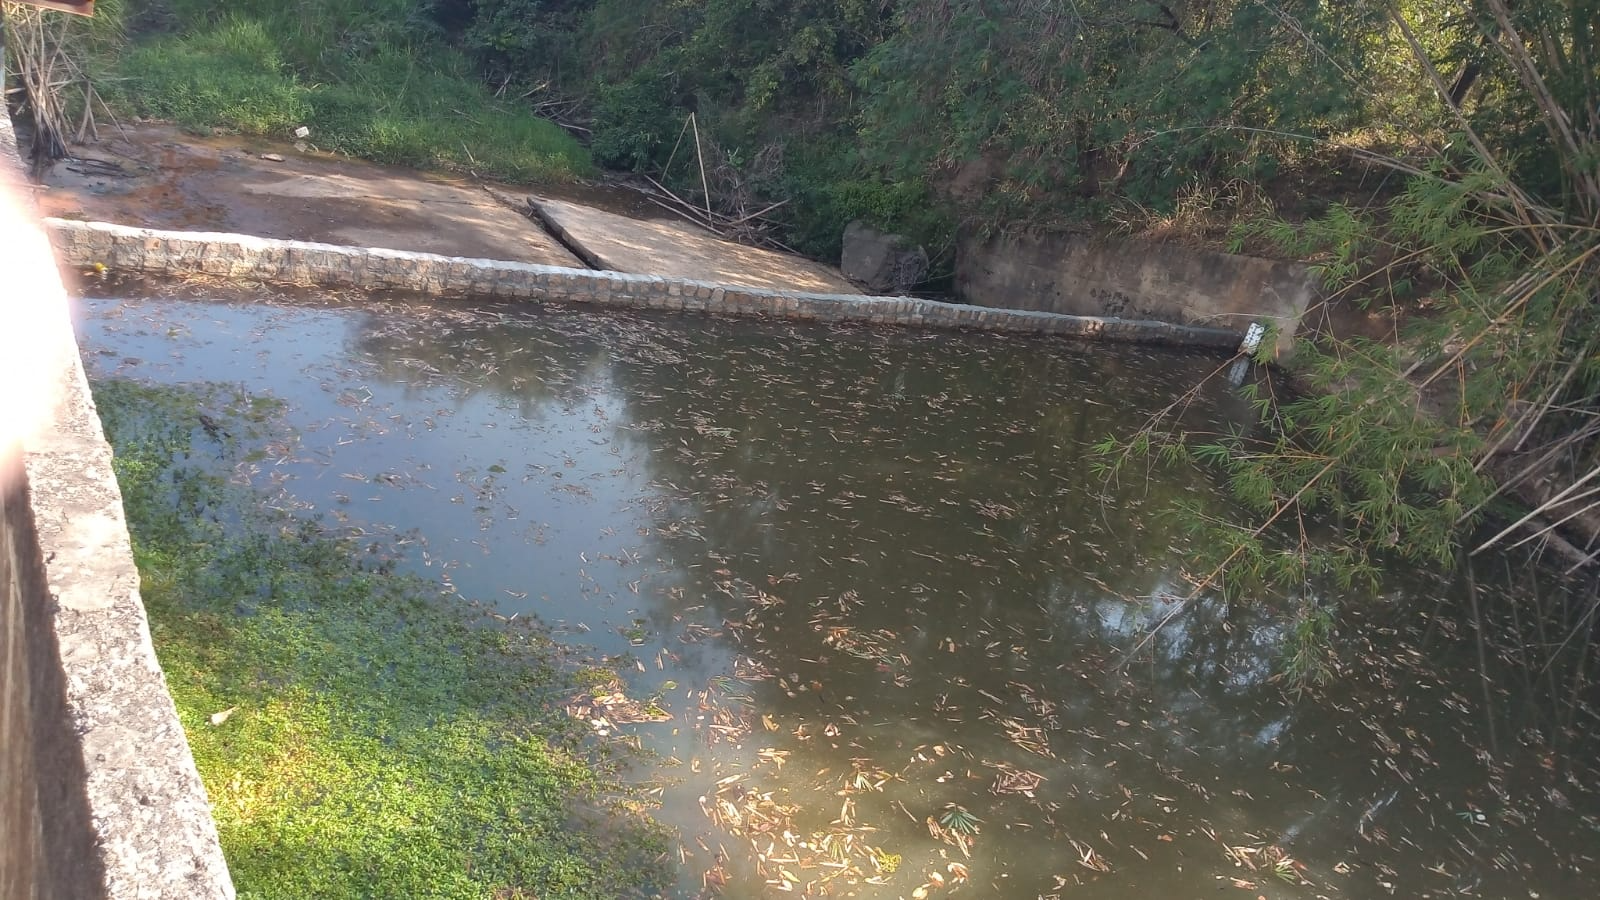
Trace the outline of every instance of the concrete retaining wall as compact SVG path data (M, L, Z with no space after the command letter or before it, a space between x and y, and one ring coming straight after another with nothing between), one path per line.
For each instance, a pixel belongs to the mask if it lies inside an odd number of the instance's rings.
M10 900L234 897L206 796L152 646L111 458L79 359L62 287L51 262L48 242L35 221L25 221L18 232L4 234L4 283L0 290L1 351L14 358L24 348L36 367L18 374L26 383L8 383L7 412L17 397L37 397L47 424L17 447L0 444L0 730L0 896ZM0 192L27 197L8 117L0 111Z
M108 224L51 219L45 220L62 260L73 265L103 264L113 270L168 275L200 274L331 287L407 291L433 296L484 297L526 301L583 303L601 306L769 316L802 321L849 322L1065 336L1089 339L1170 344L1234 350L1241 338L1236 330L1107 317L979 307L923 299L776 291L650 276L269 239L232 234L161 231Z
M1277 325L1281 350L1289 349L1306 309L1318 297L1316 281L1303 264L1227 254L1130 239L1110 240L1075 234L967 235L958 246L956 290L967 301L989 306L1095 316L1120 316L1244 332L1252 322Z

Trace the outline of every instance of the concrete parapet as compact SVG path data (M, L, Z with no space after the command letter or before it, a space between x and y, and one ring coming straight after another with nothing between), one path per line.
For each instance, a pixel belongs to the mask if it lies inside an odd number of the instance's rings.
M0 895L9 900L64 898L151 900L234 897L208 800L153 649L109 446L103 434L72 333L64 290L49 260L49 244L26 210L15 234L6 230L5 287L0 290L9 353L25 349L32 365L25 384L8 384L12 395L44 396L37 411L48 420L18 446L0 446L0 814ZM17 201L28 196L8 117L0 112L0 189ZM196 245L183 248L190 265L211 264L212 250ZM161 241L141 239L138 253L161 257Z

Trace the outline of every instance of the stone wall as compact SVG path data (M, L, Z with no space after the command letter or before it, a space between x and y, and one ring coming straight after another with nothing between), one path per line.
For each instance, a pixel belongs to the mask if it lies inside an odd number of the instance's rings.
M12 457L0 479L5 494L0 499L0 669L4 680L0 702L0 857L0 895L9 898L103 897L105 870L97 852L87 799L84 757L77 749L66 697L66 670L45 608L49 590L20 461Z
M38 887L46 881L49 862L44 853L43 822L38 803L38 776L35 766L33 714L33 684L26 618L24 579L34 580L23 570L35 556L27 531L30 524L18 461L10 458L0 476L0 897L30 898L43 895Z
M66 220L46 220L60 258L77 266L103 265L113 270L171 276L198 274L331 287L405 291L443 297L477 297L739 315L758 315L805 321L848 322L1064 336L1089 339L1186 345L1233 351L1241 339L1235 330L1101 316L1084 316L962 305L919 298L810 293L727 286L706 282L399 251L278 240L230 234L163 231Z
M50 259L50 247L36 222L26 220L17 233L5 233L5 290L0 292L0 317L13 359L21 347L37 365L19 374L29 382L6 384L8 412L19 398L36 398L43 426L13 445L0 444L0 704L0 896L10 900L234 897L207 799L154 653L111 458L79 359L62 287ZM0 190L20 199L28 195L8 117L0 112Z
M1303 264L1227 254L1130 239L1099 239L1077 234L1014 234L964 237L958 247L956 290L966 301L987 306L1044 311L1073 315L1114 316L1226 329L1242 335L1253 322L1277 326L1282 350L1290 345L1305 312L1318 295L1316 282Z

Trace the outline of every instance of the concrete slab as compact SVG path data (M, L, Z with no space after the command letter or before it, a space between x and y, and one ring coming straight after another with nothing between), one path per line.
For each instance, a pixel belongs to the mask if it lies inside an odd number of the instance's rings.
M382 166L241 138L189 136L167 126L138 125L93 146L73 148L78 157L55 164L37 195L43 214L157 228L232 232L265 237L576 267L583 264L521 212L506 207L481 187L465 179Z
M778 290L790 290L816 293L861 294L860 290L831 267L799 257L725 241L682 220L634 218L547 196L532 196L527 199L546 224L593 267L615 271Z

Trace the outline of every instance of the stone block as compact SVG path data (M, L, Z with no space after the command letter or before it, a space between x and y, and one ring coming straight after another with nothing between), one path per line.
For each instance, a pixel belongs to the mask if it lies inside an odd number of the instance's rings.
M875 294L896 294L910 290L926 278L929 267L929 257L924 249L903 236L877 231L859 220L849 223L844 233L841 263L841 271L849 279Z

